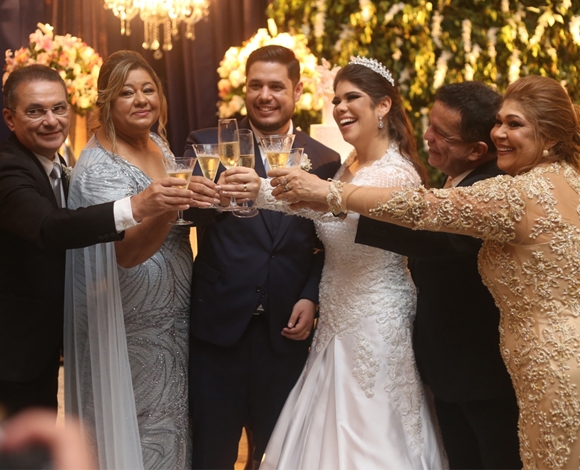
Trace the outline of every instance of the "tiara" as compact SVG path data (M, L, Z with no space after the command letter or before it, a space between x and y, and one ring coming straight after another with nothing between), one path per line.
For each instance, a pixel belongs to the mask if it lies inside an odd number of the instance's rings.
M365 58L358 56L357 57L351 56L349 64L354 64L363 66L368 68L379 74L385 78L393 86L395 86L395 82L391 73L386 67L375 59Z

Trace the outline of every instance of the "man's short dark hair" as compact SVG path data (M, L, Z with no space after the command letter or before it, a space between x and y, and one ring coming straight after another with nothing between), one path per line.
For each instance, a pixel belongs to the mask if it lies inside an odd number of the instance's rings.
M3 90L4 107L10 109L15 109L17 105L17 95L16 91L19 85L30 82L41 81L56 82L61 83L65 92L65 96L68 96L66 84L57 71L47 66L38 64L33 64L15 70L10 73L4 85Z
M255 62L275 62L286 66L289 78L294 86L300 81L300 65L293 51L285 47L277 45L267 45L253 51L247 59L245 71L246 71L246 77L250 68Z
M436 93L435 99L449 108L461 112L461 124L460 135L462 139L467 142L483 141L488 145L489 151L495 152L496 148L491 139L490 133L496 122L496 116L501 106L502 96L496 91L482 82L474 81L447 84L440 87Z

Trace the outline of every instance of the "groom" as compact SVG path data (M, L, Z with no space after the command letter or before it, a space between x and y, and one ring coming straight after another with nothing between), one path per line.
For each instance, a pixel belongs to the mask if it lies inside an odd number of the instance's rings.
M27 406L57 408L57 390L63 332L64 287L66 250L123 239L125 230L139 223L144 217L157 215L168 210L187 207L190 192L156 182L135 197L75 210L66 209L67 179L61 176L63 161L57 152L67 137L69 126L69 112L66 85L57 71L42 65L31 65L11 72L4 85L4 120L12 133L0 148L0 420L4 413L13 414ZM173 198L180 194L185 198Z
M256 217L241 220L230 213L215 214L215 220L199 231L199 253L195 260L191 300L190 403L193 431L193 469L233 469L238 453L238 446L243 426L251 431L255 445L253 451L254 469L258 466L275 423L287 397L303 368L311 341L323 256L315 248L317 240L312 222L306 219L261 209ZM292 51L282 46L265 46L250 54L246 66L246 105L249 115L241 121L239 127L252 129L255 135L295 133L294 147L303 147L312 162L312 172L325 179L334 175L340 164L338 154L294 128L291 119L302 90L299 63ZM188 139L185 154L193 154L191 143L217 143L217 132L214 128L191 132ZM265 157L255 141L255 169L259 176L266 178Z

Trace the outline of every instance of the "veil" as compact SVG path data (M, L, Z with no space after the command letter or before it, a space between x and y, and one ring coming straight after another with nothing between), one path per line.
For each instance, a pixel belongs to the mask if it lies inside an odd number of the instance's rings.
M115 250L114 243L106 243L68 251L66 262L64 348L65 370L65 412L80 417L83 424L83 429L95 444L100 468L143 469L143 461L127 345ZM100 148L93 135L75 168L69 189L69 207L73 209L120 199L132 194L130 183L112 155Z

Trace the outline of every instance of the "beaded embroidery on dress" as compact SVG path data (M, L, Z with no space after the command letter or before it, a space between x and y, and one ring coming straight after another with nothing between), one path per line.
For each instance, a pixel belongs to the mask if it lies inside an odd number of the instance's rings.
M525 469L547 468L552 469L580 468L580 174L565 161L541 165L517 177L501 176L481 181L470 187L429 191L398 191L384 204L368 201L374 215L387 214L395 220L414 227L469 234L485 240L479 255L480 271L501 312L500 329L501 351L514 385L520 411L519 422L520 452Z
M441 460L412 349L411 334L416 302L415 289L407 269L406 258L397 254L354 243L359 215L350 212L344 221L331 215L302 209L294 213L314 220L318 235L325 247L325 260L320 287L320 315L310 354L304 372L289 397L266 451L266 458L260 468L442 468ZM359 170L352 181L355 185L392 186L419 186L420 180L411 163L401 156L394 143L382 158ZM256 203L257 207L276 207L268 184L264 182ZM352 154L337 172L336 179L340 177L355 158ZM362 445L347 431L340 430L344 426L359 432ZM325 403L336 399L335 407ZM330 431L331 422L336 429Z
M190 467L190 446L187 390L190 290L193 260L189 240L189 230L173 227L159 250L143 263L131 268L124 268L116 264L114 244L110 243L69 251L67 262L67 280L70 285L70 302L66 310L65 349L67 411L81 416L93 429L100 468L184 469ZM151 179L139 169L122 158L103 149L93 136L83 151L74 171L69 193L69 207L73 208L116 200L139 193L151 183ZM153 133L152 138L169 159L172 155L165 143Z

